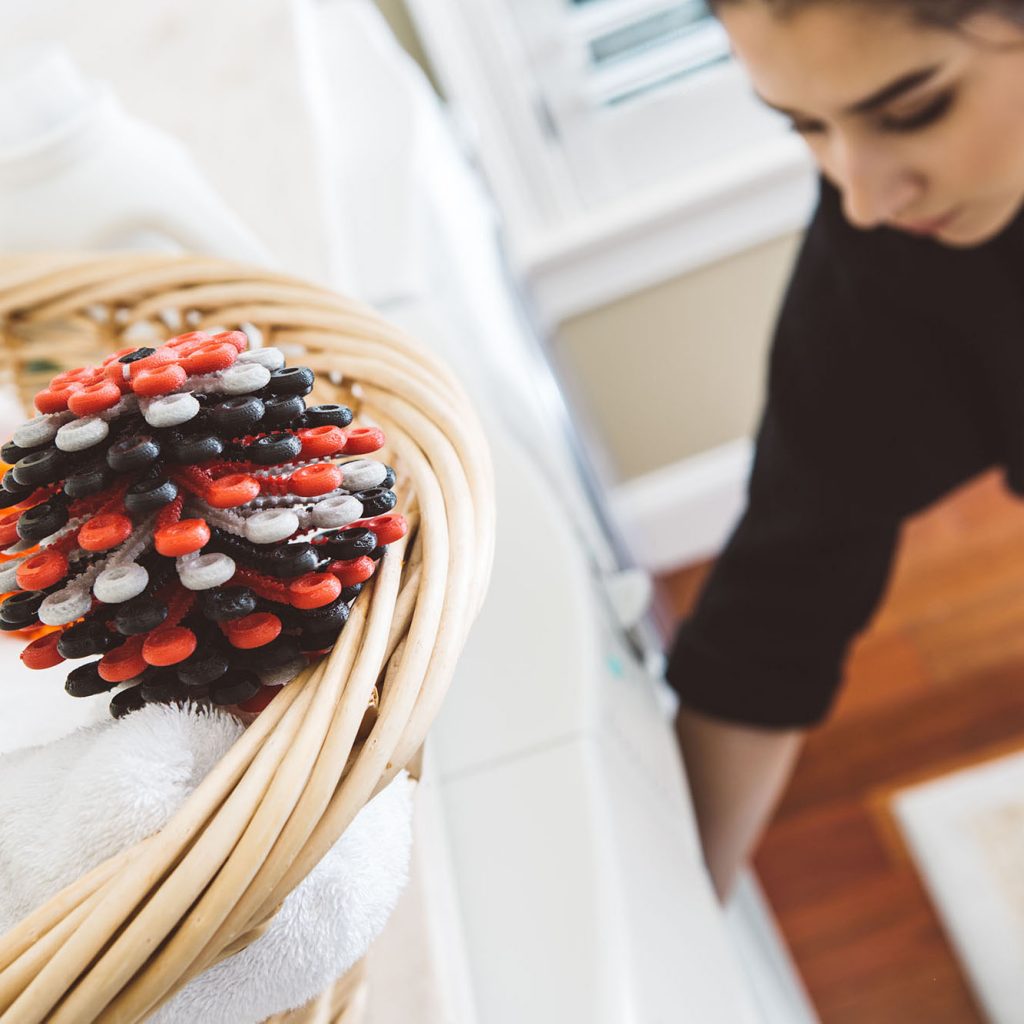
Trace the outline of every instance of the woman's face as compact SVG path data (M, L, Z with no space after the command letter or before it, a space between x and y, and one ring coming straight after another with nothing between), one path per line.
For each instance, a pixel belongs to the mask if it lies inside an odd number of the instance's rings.
M721 18L760 98L785 112L806 140L822 172L841 190L846 218L861 228L884 226L931 236L950 246L970 247L995 235L1012 220L1024 200L1024 28L992 13L972 16L957 31L920 26L905 8L851 2L813 3L783 18L761 0L741 0L721 6Z

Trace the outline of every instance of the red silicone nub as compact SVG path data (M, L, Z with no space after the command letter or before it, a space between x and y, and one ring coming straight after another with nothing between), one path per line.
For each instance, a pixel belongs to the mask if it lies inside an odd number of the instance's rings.
M301 497L311 497L326 494L340 487L343 481L343 472L339 467L331 463L322 463L300 469L291 474L290 485L293 492Z
M101 678L109 682L119 683L135 678L143 673L149 664L143 655L144 640L140 637L133 637L120 646L109 651L103 656L98 665L98 672Z
M157 552L167 557L178 557L200 550L210 541L211 533L208 525L204 519L187 519L157 530L153 537Z
M385 444L385 433L378 428L355 428L348 431L345 448L345 454L367 454L378 450Z
M257 612L242 618L222 623L221 628L231 644L238 649L252 649L261 647L275 639L282 632L282 624L278 617L268 612Z
M293 581L288 588L292 606L301 609L310 609L322 607L334 601L341 593L342 585L336 576L330 573L310 573Z
M155 666L166 666L179 663L189 657L196 650L197 638L192 631L184 627L160 628L147 635L142 648L142 655L147 664Z
M353 559L332 562L328 570L337 577L343 587L351 586L369 579L375 570L376 564L369 556L363 556Z
M57 644L61 636L61 632L57 631L46 635L34 641L24 648L20 656L24 664L30 669L47 669L62 663L65 659L57 652Z
M66 557L60 552L51 548L40 552L19 565L16 574L18 585L24 590L42 590L58 582L68 574L69 566Z
M78 544L86 550L95 552L108 550L122 543L131 535L133 528L132 522L127 516L117 513L96 515L78 530Z
M232 474L213 481L209 486L205 495L207 502L215 508L232 508L248 503L258 496L261 490L260 483L254 477L244 474Z

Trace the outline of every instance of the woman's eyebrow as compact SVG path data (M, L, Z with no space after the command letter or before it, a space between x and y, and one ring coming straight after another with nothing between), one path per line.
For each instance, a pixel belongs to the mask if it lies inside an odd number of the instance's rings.
M861 114L873 111L884 105L888 102L923 84L936 75L941 69L942 65L933 65L904 75L862 100L847 108L847 113Z
M876 110L891 101L925 83L936 75L942 69L942 65L932 65L903 75L864 98L848 106L845 112L851 114L863 114ZM757 94L755 89L755 94L767 106L792 118L797 118L798 114L793 110L773 104Z

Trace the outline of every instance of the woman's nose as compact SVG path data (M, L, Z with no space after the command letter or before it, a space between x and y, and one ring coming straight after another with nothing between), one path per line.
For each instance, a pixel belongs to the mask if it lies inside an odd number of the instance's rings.
M864 146L840 145L836 163L836 178L841 190L845 216L854 226L864 229L875 228L892 221L903 211L913 205L920 191L920 186L915 177L874 149Z

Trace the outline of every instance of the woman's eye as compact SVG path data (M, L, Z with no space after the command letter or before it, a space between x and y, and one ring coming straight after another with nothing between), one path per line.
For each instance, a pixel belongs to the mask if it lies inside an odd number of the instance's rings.
M951 92L941 95L917 111L909 115L901 117L888 117L882 120L883 130L898 132L911 132L928 126L940 120L949 111L955 95Z
M824 126L821 122L803 121L792 120L789 125L789 129L801 135L819 134L825 131Z
M889 132L908 133L925 128L937 122L948 113L953 104L955 97L955 93L951 91L941 95L930 101L924 106L910 114L901 116L890 115L883 118L880 123L883 130ZM826 130L825 124L820 121L792 119L789 125L790 129L803 136L823 134Z

